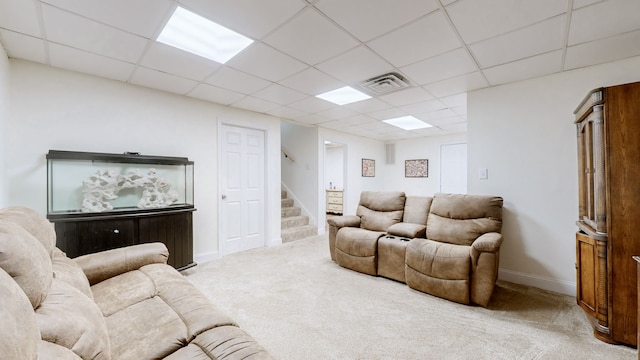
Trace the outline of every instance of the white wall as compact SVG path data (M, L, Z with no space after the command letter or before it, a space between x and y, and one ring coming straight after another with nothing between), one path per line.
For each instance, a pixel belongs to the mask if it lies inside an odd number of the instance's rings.
M197 261L215 258L218 252L218 201L217 130L219 118L266 129L267 143L267 215L267 237L270 243L280 243L280 119L162 92L19 60L10 60L11 79L9 93L11 106L6 127L6 176L0 177L7 180L9 193L6 204L28 206L46 214L46 166L45 155L50 149L80 151L119 153L130 151L151 155L184 156L195 162L195 177L194 252Z
M281 156L282 168L282 183L290 193L288 196L296 201L296 205L302 208L304 214L309 216L310 224L317 224L318 214L318 198L313 190L317 189L319 176L318 151L316 144L319 130L315 127L303 126L283 121L281 124L281 134L282 148L286 150L294 160L288 159L283 155Z
M474 91L468 94L468 192L501 195L504 199L504 213L503 232L505 239L501 249L501 267L500 278L568 294L575 294L575 221L577 217L577 151L573 112L588 91L598 87L640 81L640 57L623 61L581 69L512 84ZM479 168L488 168L488 180L477 179Z
M1 43L0 44L0 208L6 207L8 203L7 195L8 196L6 177L5 155L6 151L6 144L8 140L8 137L6 129L8 121L9 111L8 109L10 104L8 95L9 89L9 85L10 67L7 55Z
M386 165L382 162L384 174L384 186L383 190L390 191L403 191L408 195L431 196L440 191L440 149L442 144L450 144L466 142L466 134L457 134L453 135L429 137L406 140L395 142L395 163L392 165ZM405 160L412 160L415 159L429 159L428 177L424 178L405 178Z
M345 159L344 155L344 146L325 146L325 156L324 179L323 185L328 189L344 190L344 163Z
M324 142L329 141L347 145L344 147L345 163L344 206L344 214L355 214L361 192L367 190L378 191L383 190L385 173L383 168L385 159L385 152L384 143L380 141L369 139L324 128L319 128L318 131L317 145L319 169L325 169L325 159ZM318 215L319 233L324 232L324 224L326 223L325 204L325 190L328 184L324 184L324 176L321 172L319 175L320 182L317 187L318 205ZM375 177L362 177L361 168L361 163L363 158L375 160L376 169L375 173Z

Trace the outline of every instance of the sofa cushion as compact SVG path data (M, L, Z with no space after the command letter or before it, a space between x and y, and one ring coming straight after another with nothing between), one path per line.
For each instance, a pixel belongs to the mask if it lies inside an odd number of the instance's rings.
M81 268L77 264L76 262L66 256L62 251L57 248L55 248L53 252L52 263L52 268L55 278L71 285L93 300L93 297L88 280Z
M413 239L407 246L405 258L405 275L407 285L417 290L454 301L467 304L469 300L469 291L471 267L470 247L466 246L443 243L425 239Z
M402 222L410 223L426 225L428 216L432 201L432 197L412 196L407 196L405 202L403 218Z
M226 360L245 359L250 360L273 359L262 346L261 346L243 330L234 326L223 326L211 329L197 336L192 342L165 358L165 360L198 359L207 359Z
M387 231L388 234L401 237L410 239L415 238L424 238L426 233L426 226L421 224L416 224L412 223L402 222L390 226Z
M21 226L42 244L51 257L55 248L56 236L53 225L43 216L34 210L26 207L15 206L0 210L0 221L5 221L14 223Z
M74 287L63 281L54 278L47 297L36 310L36 318L40 329L42 340L48 341L70 349L80 357L84 359L111 359L109 336L105 321L100 311L95 303L85 295Z
M454 244L469 245L481 235L490 232L500 232L502 225L502 208L503 202L502 197L477 195L443 194L439 193L434 196L427 222L426 234L428 239Z
M40 334L30 301L20 287L9 274L0 269L0 317L1 321L0 330L0 358L9 360L36 359L40 338Z
M404 192L377 192L365 191L361 193L360 201L356 213L361 219L360 227L368 230L386 232L389 226L402 221L405 202L406 198Z
M51 258L41 243L37 240L28 232L20 226L5 220L0 220L0 267L14 279L22 289L27 296L31 303L33 308L37 308L46 297L52 282L53 275Z

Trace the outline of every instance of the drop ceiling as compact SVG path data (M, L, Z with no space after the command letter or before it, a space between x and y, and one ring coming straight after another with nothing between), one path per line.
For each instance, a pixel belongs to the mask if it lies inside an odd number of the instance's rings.
M17 58L271 115L299 123L326 128L384 141L466 132L467 127L466 92L478 89L618 60L640 55L640 1L636 0L236 0L0 0L0 40L10 58ZM159 43L155 39L178 5L255 40L252 45L223 65ZM399 74L409 82L410 87L351 104L340 106L313 96L348 85L355 87L365 80L391 72ZM411 115L434 126L427 129L405 131L382 122L388 118Z

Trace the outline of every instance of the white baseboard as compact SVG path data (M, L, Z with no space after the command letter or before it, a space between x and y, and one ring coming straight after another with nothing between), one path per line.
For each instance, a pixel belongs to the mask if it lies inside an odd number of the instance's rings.
M208 253L195 254L194 256L194 260L197 264L201 264L207 262L219 259L220 257L219 253L217 252L206 252Z
M324 226L322 227L318 227L317 232L318 236L319 235L325 234L326 230Z
M499 269L499 279L510 282L525 285L572 296L576 294L576 283L567 281L560 280L542 276L530 274L504 269Z
M277 246L278 245L282 245L282 239L280 236L279 238L273 239L267 244L267 247Z

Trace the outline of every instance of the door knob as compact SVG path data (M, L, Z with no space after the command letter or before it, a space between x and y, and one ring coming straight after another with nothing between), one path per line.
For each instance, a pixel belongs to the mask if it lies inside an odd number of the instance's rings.
M227 198L226 194L222 194L221 198L224 200Z

